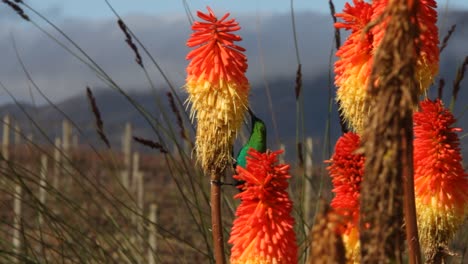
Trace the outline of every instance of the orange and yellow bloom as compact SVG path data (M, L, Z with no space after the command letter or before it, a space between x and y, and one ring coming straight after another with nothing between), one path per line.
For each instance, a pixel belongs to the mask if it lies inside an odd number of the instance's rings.
M335 27L352 31L348 38L335 54L339 58L335 64L335 84L338 88L337 93L337 101L339 102L344 118L347 122L349 127L354 129L354 131L361 131L363 127L363 117L368 113L367 105L365 104L367 83L370 75L372 66L373 44L373 35L369 32L364 31L365 27L371 20L373 10L372 5L361 0L353 0L354 6L346 2L343 12L335 16L341 18L344 22L336 23Z
M335 65L335 84L338 88L337 93L337 100L340 105L344 118L352 130L358 133L362 132L365 120L370 110L367 101L367 89L373 62L373 58L384 36L388 18L379 21L389 2L388 0L375 0L370 3L360 0L353 0L353 5L346 3L343 13L335 15L343 20L334 26L352 31L348 38L336 53L338 59ZM432 83L434 76L438 73L439 51L438 29L436 25L437 20L436 5L435 0L419 0L418 6L417 21L419 28L419 36L415 43L419 51L416 70L416 77L419 82L418 91L422 95ZM367 26L374 22L380 22L372 27Z
M204 22L195 21L192 27L194 32L187 42L187 46L195 48L187 55L187 60L191 60L187 68L186 89L189 95L188 100L191 104L191 116L198 120L196 140L196 151L198 160L205 171L219 171L224 169L230 160L230 154L233 142L240 127L247 108L249 87L249 83L245 75L247 68L247 58L243 53L245 49L233 43L242 40L239 36L231 33L240 29L238 23L233 19L228 20L229 12L219 20L209 7L207 13L197 12L198 17Z
M462 130L453 126L456 120L450 111L444 107L440 100L426 100L420 103L420 110L414 114L414 132L415 136L414 143L415 191L418 220L421 241L424 248L429 249L446 246L458 228L463 222L468 210L468 174L464 172L460 150L460 145L457 133Z
M360 146L360 137L356 134L352 132L348 132L338 139L335 148L335 152L329 162L331 163L327 168L332 179L334 196L331 205L335 211L344 217L345 224L342 230L343 240L346 250L347 259L351 263L359 263L359 229L360 186L364 173L364 167L365 159L364 155L355 153Z
M287 192L289 175L289 165L278 164L277 156L281 151L261 153L254 149L250 149L247 158L247 165L245 169L237 165L237 174L233 178L246 182L238 187L243 191L234 197L242 202L237 209L229 241L232 246L230 259L232 264L282 264L297 263L297 243L293 227L294 219L291 215L293 205Z
M416 69L416 77L419 83L419 94L423 94L434 81L434 76L438 75L439 65L439 42L437 22L437 13L436 9L437 5L435 0L419 0L417 6L418 8L416 16L419 29L419 36L416 45L418 45L419 51ZM372 33L374 37L374 47L378 48L383 38L388 19L372 28ZM374 10L372 18L373 21L377 20L384 12L390 0L373 0L373 6Z

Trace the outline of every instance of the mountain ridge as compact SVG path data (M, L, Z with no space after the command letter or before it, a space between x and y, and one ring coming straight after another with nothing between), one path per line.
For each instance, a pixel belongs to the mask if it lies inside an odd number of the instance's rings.
M279 149L278 143L286 144L289 159L294 155L296 136L296 102L293 79L281 79L269 83L269 88L278 135L276 134L265 87L256 86L251 88L250 103L252 110L265 121L268 129L268 141L270 149ZM104 130L111 143L113 149L120 149L120 142L126 122L131 122L134 130L133 135L158 141L158 136L139 111L137 111L125 97L113 90L99 89L93 92L104 123ZM314 140L315 155L321 157L324 144L325 132L328 116L328 98L329 80L326 73L312 80L304 79L302 90L304 98L304 131L298 135L311 136ZM83 133L80 137L80 141L88 141L99 148L103 148L104 144L99 140L95 130L95 119L84 90L82 94L59 102L56 106L68 116L79 126ZM150 113L151 117L164 122L164 116L160 109L164 111L169 120L164 126L170 123L177 138L179 129L176 124L176 118L170 107L167 97L168 88L157 91L157 95L162 103L161 109L157 106L154 91L142 92L130 92L129 95L137 104L142 106ZM36 125L42 128L47 128L47 137L51 140L61 134L63 116L52 105L44 105L36 107L26 104L21 105L35 121ZM0 117L8 114L12 117L13 123L17 122L25 134L33 133L35 138L40 142L46 142L46 139L22 111L16 104L0 106ZM330 123L331 148L341 132L335 102L333 104ZM462 102L468 102L468 94L461 91L455 113L460 113L463 109ZM177 105L178 110L182 113L185 128L189 127L190 123L186 115L181 112L188 107ZM457 124L467 131L468 117L466 114ZM186 94L181 90L178 94L184 103ZM173 143L167 143L169 137L163 136L168 148L172 148ZM238 141L244 139L248 129L245 128ZM466 155L468 144L462 141L463 149ZM428 95L433 98L433 91ZM332 87L332 96L335 88ZM159 133L163 134L163 128Z

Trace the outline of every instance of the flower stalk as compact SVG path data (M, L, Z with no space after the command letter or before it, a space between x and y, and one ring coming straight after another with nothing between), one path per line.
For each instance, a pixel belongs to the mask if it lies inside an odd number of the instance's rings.
M409 247L409 257L410 263L421 263L421 258L416 220L413 181L413 131L412 112L418 96L418 83L416 76L419 51L418 39L419 35L419 28L416 16L418 8L418 1L394 0L389 1L381 15L376 21L378 28L381 23L386 23L385 32L375 55L368 89L369 97L370 112L363 134L364 153L366 157L365 168L365 176L361 186L361 208L360 227L361 259L362 263L402 263L404 241L400 230L403 225L403 213L405 217L406 235Z
M213 242L214 248L214 254L215 260L217 264L222 264L226 263L224 253L224 242L222 228L221 203L221 187L220 176L221 174L214 171L211 175L210 197L211 211L212 233Z

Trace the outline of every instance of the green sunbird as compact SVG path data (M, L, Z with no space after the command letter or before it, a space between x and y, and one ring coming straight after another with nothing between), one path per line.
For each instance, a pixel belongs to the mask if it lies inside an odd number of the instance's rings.
M249 149L252 148L262 153L266 151L267 137L266 139L267 134L266 127L264 123L261 119L254 115L250 108L248 110L251 117L251 121L252 127L251 131L250 136L246 144L242 147L237 156L235 166L240 166L246 169L246 160L247 154ZM243 184L242 182L235 180L235 185Z

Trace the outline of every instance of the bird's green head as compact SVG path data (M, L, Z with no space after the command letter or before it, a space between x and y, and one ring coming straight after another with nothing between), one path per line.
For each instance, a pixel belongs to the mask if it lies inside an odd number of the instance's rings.
M257 119L252 118L252 133L264 135L266 135L266 127L264 123L261 119L255 118Z
M250 108L248 109L251 116L252 129L251 133L257 135L261 136L261 138L266 139L266 128L265 123L252 112Z

